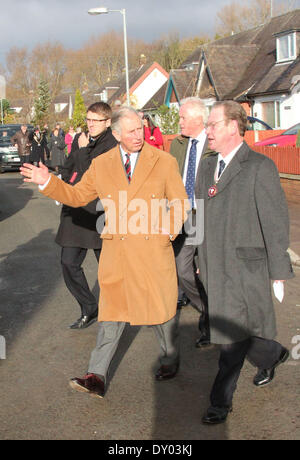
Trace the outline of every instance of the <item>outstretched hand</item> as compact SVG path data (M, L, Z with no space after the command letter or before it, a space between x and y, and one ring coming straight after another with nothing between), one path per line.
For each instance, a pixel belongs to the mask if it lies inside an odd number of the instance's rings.
M41 162L39 162L39 167L35 166L31 164L25 163L23 165L20 169L20 174L25 177L24 178L24 182L29 182L34 183L38 185L43 185L46 183L50 176L50 174L47 167Z

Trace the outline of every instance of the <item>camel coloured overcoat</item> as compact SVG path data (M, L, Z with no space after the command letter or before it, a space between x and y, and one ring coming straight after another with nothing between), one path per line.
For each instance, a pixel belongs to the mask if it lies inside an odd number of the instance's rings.
M58 201L73 207L84 206L98 196L105 210L106 221L101 236L103 243L99 264L98 276L101 292L99 303L99 321L118 321L127 322L133 325L151 325L164 323L176 315L177 297L177 279L175 261L171 241L179 232L186 216L184 209L188 202L185 190L176 161L170 154L157 149L145 143L139 155L130 184L127 178L119 146L93 160L89 169L75 186L71 186L53 176L42 193Z

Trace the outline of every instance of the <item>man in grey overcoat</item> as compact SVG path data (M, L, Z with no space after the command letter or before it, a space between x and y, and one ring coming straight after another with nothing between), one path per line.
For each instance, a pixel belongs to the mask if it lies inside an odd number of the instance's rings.
M219 154L209 157L203 161L199 177L195 187L196 198L204 200L204 241L198 248L200 276L208 297L211 343L221 344L219 370L211 391L210 399L211 405L201 421L211 424L224 422L232 408L232 399L243 364L246 357L259 369L253 381L256 386L262 386L270 383L274 376L275 368L289 357L289 351L274 340L276 333L276 323L272 299L271 280L276 281L283 290L283 281L294 277L289 255L287 251L289 244L289 221L287 205L275 164L267 157L251 150L243 139L247 123L247 116L240 104L232 101L217 102L213 107L206 128L209 146Z

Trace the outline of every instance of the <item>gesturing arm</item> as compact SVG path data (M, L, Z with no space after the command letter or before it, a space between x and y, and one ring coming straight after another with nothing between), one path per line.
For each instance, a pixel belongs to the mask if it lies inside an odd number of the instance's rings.
M67 184L55 176L50 174L47 167L40 162L39 167L29 164L25 164L20 168L21 174L25 177L24 181L34 183L45 187L41 192L46 196L72 207L79 207L84 206L95 199L98 196L95 185L95 173L93 163L87 172L85 173L80 182L74 186Z

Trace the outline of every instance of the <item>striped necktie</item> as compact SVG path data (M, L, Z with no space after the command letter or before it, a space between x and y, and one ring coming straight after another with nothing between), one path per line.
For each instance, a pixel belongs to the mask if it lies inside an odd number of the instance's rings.
M219 179L226 165L224 161L225 160L220 160L219 167L218 175L218 179Z
M125 154L126 158L125 167L126 174L129 182L131 182L131 167L130 156L129 154Z

